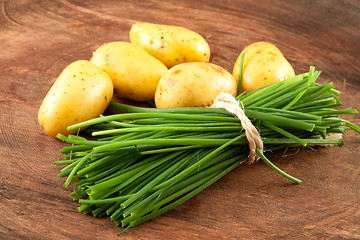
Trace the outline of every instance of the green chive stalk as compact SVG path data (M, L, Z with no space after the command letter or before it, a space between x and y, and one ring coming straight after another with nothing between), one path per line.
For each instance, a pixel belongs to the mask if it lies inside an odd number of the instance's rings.
M158 216L185 202L238 166L246 162L249 152L246 136L239 120L224 109L206 108L172 108L162 109L137 107L111 101L109 107L123 113L103 116L70 126L68 130L87 127L83 134L91 134L91 140L85 136L57 135L59 139L70 144L61 150L65 160L56 161L55 165L65 165L58 177L66 177L65 186L73 185L75 189L71 194L72 199L80 202L79 211L99 217L110 216L117 226L123 226L126 230ZM245 113L259 131L264 145L264 152L256 151L259 157L276 172L298 185L301 181L278 168L265 156L265 152L292 146L322 145L326 144L342 146L345 142L340 139L327 139L328 135L334 133L345 133L345 126L360 133L360 127L342 118L341 114L356 114L357 110L350 108L342 109L334 108L342 105L339 98L340 92L335 89L332 83L322 85L315 82L321 73L312 66L309 72L266 86L247 94L242 93L236 98L244 109Z

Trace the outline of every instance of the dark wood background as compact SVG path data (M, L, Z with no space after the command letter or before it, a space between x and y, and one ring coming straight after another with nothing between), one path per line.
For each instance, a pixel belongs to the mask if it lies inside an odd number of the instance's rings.
M61 159L60 150L65 144L42 133L37 121L37 112L42 99L60 72L71 62L81 59L89 59L93 51L101 44L112 41L129 41L128 33L132 24L143 21L184 26L203 35L211 47L211 61L230 71L240 51L247 45L256 41L267 41L277 45L294 67L297 73L306 72L311 64L323 72L318 82L324 83L332 81L342 93L341 99L346 107L360 108L360 4L358 0L251 1L211 0L126 1L38 0L0 0L0 183L0 239L115 239L122 229L115 226L109 218L99 219L76 212L78 204L70 199L69 194L73 189L63 187L64 180L56 177L61 168L53 165L53 161ZM280 151L267 155L270 159L282 169L303 180L303 184L295 185L278 175L262 162L239 167L198 195L172 211L151 221L130 230L121 239L356 239L360 239L360 171L359 150L360 136L349 130L344 137L346 145L340 148L335 147ZM343 117L360 125L360 118L358 114Z

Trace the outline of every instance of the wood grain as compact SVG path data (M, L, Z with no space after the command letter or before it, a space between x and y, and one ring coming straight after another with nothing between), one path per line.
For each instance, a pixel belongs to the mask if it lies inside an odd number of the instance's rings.
M70 63L79 59L89 59L93 51L103 43L117 40L129 42L128 31L133 23L143 21L184 26L203 35L209 43L212 51L211 62L218 64L230 71L239 53L246 45L256 41L269 41L278 46L294 67L297 73L306 72L311 64L323 72L319 81L323 83L332 81L342 93L341 99L346 107L360 108L360 2L355 0L341 1L329 0L307 1L230 1L200 0L138 1L22 0L18 1L0 0L0 170L0 239L115 239L121 230L108 218L99 219L76 212L78 203L71 201L69 194L73 189L63 187L63 180L57 177L60 168L53 165L53 161L61 159L60 150L64 144L43 134L37 122L37 111L42 99L60 72ZM201 193L177 208L153 220L128 231L122 238L130 239L360 239L360 185L359 136L350 130L344 137L346 145L340 148L335 147L280 151L267 156L282 169L303 180L302 185L293 185L278 175L261 162L248 166L239 167ZM344 117L360 126L360 118L358 114Z

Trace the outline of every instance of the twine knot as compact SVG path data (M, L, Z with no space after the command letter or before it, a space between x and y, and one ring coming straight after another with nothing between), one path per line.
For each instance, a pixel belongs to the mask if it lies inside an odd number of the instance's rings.
M222 108L235 115L240 121L242 126L245 131L246 137L248 141L250 150L249 156L247 162L252 163L260 158L256 152L256 147L263 153L263 143L261 139L260 134L241 108L239 103L231 94L227 93L220 93L216 98L213 103L210 107L213 108Z

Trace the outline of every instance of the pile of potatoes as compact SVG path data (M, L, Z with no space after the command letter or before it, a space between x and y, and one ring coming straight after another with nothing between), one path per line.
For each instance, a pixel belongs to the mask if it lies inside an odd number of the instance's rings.
M238 87L241 59L242 54L245 53L241 79L241 90L249 92L261 87L287 78L295 75L293 68L279 50L274 45L264 42L257 42L246 47L240 54L234 66L232 74L220 66L210 63L210 47L204 38L197 33L183 27L148 23L135 23L130 30L130 42L112 42L104 44L94 51L91 60L79 60L72 63L63 70L45 97L39 109L38 118L40 125L47 135L54 137L59 133L66 135L76 133L65 130L68 126L97 117L105 111L114 94L121 98L139 102L154 101L157 108L185 107L200 107L209 106L219 93L229 93L235 97L238 93Z

